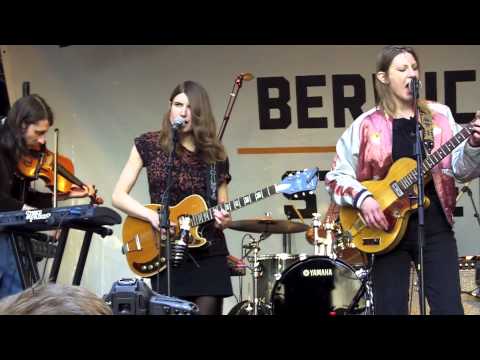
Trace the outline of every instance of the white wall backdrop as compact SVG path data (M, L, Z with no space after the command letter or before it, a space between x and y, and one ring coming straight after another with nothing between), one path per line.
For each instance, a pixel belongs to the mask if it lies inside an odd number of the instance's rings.
M250 82L244 82L223 139L229 153L233 179L229 189L231 199L277 182L286 170L317 166L327 170L334 153L253 155L239 155L237 149L247 147L333 146L345 128L333 128L332 74L360 74L366 82L366 102L362 107L363 112L373 106L374 98L371 74L375 71L375 56L382 46L318 46L220 46L131 46L86 46L77 45L61 48L55 45L15 46L4 44L1 48L11 104L21 96L22 82L30 81L32 93L40 93L53 108L56 116L55 127L60 128L60 152L73 159L77 177L95 184L106 201L106 206L111 206L111 192L130 151L134 137L144 132L158 129L162 115L167 110L169 94L176 84L187 79L199 82L208 90L217 121L220 126L235 76L242 72L250 72L257 78ZM114 226L114 235L103 239L95 235L81 284L99 295L107 293L115 280L132 275L121 252L121 225ZM424 66L423 71L437 73L437 101L444 102L443 71L473 70L476 74L480 69L480 46L422 46L415 47ZM260 130L256 79L273 76L286 78L290 84L292 123L287 129ZM326 86L308 88L308 96L322 96L323 107L310 110L310 116L328 118L328 129L299 129L297 124L295 76L325 75ZM469 198L463 195L458 205L463 207L464 216L457 219L457 233L460 255L480 255L479 229ZM235 212L234 219L251 219L270 211L275 219L286 219L282 206L290 204L303 209L304 202L286 200L282 195L278 195ZM475 112L480 106L480 83L476 80L457 83L457 112ZM59 278L60 282L71 283L82 235L73 231L69 240ZM282 252L282 235L273 235L262 243L261 255ZM313 248L306 242L304 233L292 235L292 253L313 253ZM227 241L231 253L239 258L241 253L240 240L245 233L227 230ZM146 177L144 171L132 193L141 203L149 203ZM316 193L319 212L324 213L329 203L321 181ZM470 184L477 208L479 204L478 179ZM226 300L225 313L236 303L233 297ZM233 278L234 290L238 297L238 278ZM346 111L347 127L352 120L350 112ZM352 89L345 87L345 96L352 96ZM248 294L246 285L243 297Z

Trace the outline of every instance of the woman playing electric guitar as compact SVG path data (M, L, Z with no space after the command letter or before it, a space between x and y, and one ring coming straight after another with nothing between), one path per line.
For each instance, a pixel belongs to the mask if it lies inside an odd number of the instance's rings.
M401 220L404 214L400 211L388 212L391 202L387 203L394 193L407 202L415 198L409 196L411 188L398 172L402 170L397 160L404 158L415 159L413 152L416 132L412 91L409 86L420 74L418 57L412 47L386 46L378 56L375 82L378 98L377 106L359 116L345 132L337 142L335 163L332 170L326 175L325 182L333 201L346 208L345 212L354 211L358 220L351 229L352 236L360 228L382 231L387 234L392 231L393 220ZM463 314L460 293L457 244L452 229L455 204L455 185L453 176L460 181L467 181L480 175L480 111L466 132L456 123L448 106L419 99L418 104L425 142L433 142L432 156L440 150L429 172L433 181L425 182L425 194L431 202L425 209L424 275L425 293L432 314ZM400 235L399 243L387 252L380 253L375 256L373 271L374 301L376 314L408 314L408 293L410 266L412 259L417 265L418 257L417 233L418 215L413 211L403 229L396 229ZM362 245L375 247L381 238L374 236L366 236ZM461 141L449 145L451 139L460 135ZM383 187L384 191L373 191ZM339 216L342 222L342 209Z
M163 118L161 131L149 132L136 138L128 160L115 187L112 198L114 206L129 215L150 222L154 229L159 230L159 213L151 208L145 207L129 195L143 167L147 170L150 197L152 204L162 204L162 196L166 189L167 172L166 166L172 147L172 125L181 118L183 125L178 130L179 139L173 169L173 182L170 191L170 204L173 205L190 195L197 194L210 203L223 203L229 200L227 186L231 179L226 152L222 144L217 140L215 122L207 92L201 85L191 81L185 81L176 86L169 99L169 109ZM208 241L209 245L196 249L190 249L181 266L172 268L171 295L194 302L199 306L200 314L222 314L223 298L233 295L226 256L229 255L223 231L231 221L229 213L223 210L214 212L214 221L205 226L203 235ZM151 277L152 289L166 295L166 270ZM216 176L209 176L214 163Z

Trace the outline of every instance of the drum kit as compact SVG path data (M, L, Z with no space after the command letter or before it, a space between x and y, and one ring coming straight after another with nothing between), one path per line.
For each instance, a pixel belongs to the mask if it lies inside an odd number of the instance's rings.
M252 278L251 299L242 300L230 310L229 315L300 315L305 314L316 316L355 315L369 315L374 313L372 283L370 277L370 267L365 255L356 249L350 239L341 230L340 224L326 222L322 224L319 214L313 214L312 226L288 220L275 220L268 215L259 219L233 221L229 229L250 233L261 234L256 238L248 234L250 239L249 243L244 245L242 240L243 259L247 260L247 266ZM307 241L314 246L314 255L281 253L277 254L260 254L260 243L272 234L288 234L305 232Z

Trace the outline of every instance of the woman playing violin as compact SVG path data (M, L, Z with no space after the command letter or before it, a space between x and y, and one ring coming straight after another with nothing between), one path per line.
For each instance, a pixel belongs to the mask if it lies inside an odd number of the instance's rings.
M22 157L29 155L33 149L37 149L46 142L46 135L54 120L53 112L50 107L42 97L32 94L16 101L12 106L7 116L0 121L0 211L28 210L34 208L47 208L52 207L52 194L35 191L31 188L31 183L34 179L26 178L18 174L17 165ZM0 232L0 298L21 291L21 284L15 260L12 251L10 242L7 234ZM82 186L72 185L70 192L59 196L58 200L64 200L70 198L81 198L93 195L94 187L89 185Z

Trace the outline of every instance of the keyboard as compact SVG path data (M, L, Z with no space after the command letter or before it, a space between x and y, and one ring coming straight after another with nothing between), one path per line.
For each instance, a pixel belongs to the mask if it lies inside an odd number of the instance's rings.
M34 231L51 230L63 227L81 228L86 227L97 227L105 225L113 225L121 223L121 217L117 212L107 207L91 205L79 205L72 206L21 211L0 212L0 228L4 231L13 231L17 230L24 231Z

